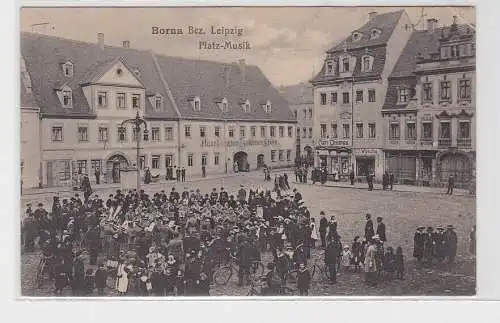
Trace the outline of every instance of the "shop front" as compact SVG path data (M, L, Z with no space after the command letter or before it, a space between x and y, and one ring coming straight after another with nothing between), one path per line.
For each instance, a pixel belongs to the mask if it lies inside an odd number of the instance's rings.
M326 168L329 177L334 180L347 180L352 168L352 150L346 146L350 143L348 141L336 140L321 140L316 147L317 162L315 163L316 167Z

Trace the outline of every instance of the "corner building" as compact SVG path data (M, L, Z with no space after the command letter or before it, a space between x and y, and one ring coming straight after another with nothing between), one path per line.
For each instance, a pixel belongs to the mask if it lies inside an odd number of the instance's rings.
M194 60L158 55L152 52L132 49L129 41L124 41L122 47L105 46L103 33L98 35L96 44L31 33L21 33L21 53L25 68L26 81L21 83L23 105L39 107L39 137L29 135L30 147L37 146L40 155L36 175L29 174L30 188L39 183L43 186L76 186L80 174L89 174L91 181L95 183L94 171L98 168L101 172L101 183L119 183L121 170L136 166L136 139L140 138L140 169L150 168L153 176L165 178L167 166L186 167L187 176L200 173L204 163L207 173L232 172L234 162L241 169L256 169L266 164L272 167L285 167L293 164L295 144L295 121L287 103L257 67L246 65L244 60L231 64ZM121 126L124 120L134 118L137 113L147 122L147 133L136 134L131 125ZM32 105L23 94L27 90L33 99Z
M370 13L366 24L351 33L348 37L326 52L326 57L321 71L312 79L314 100L314 127L313 133L315 149L315 166L327 167L329 174L334 174L338 179L347 178L353 168L356 177L364 177L370 172L374 173L377 180L381 180L385 166L382 108L384 103L388 86L388 78L414 29L404 10L384 14Z

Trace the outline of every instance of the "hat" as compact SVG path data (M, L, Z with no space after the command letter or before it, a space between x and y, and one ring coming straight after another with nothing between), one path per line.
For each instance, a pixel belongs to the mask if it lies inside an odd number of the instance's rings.
M243 188L245 186L242 184L239 186Z
M43 203L37 203L39 204L36 206L41 207L43 206Z
M419 226L418 225L417 230L422 230L426 228L423 226Z
M349 249L350 248L349 245L344 245L344 249Z
M427 231L433 231L433 227L432 226L428 226L427 229Z
M449 225L445 228L450 229L454 229L453 225Z
M321 210L320 215L325 215L324 211L322 211Z
M437 228L436 229L440 231L444 230L444 227L442 226L437 226Z

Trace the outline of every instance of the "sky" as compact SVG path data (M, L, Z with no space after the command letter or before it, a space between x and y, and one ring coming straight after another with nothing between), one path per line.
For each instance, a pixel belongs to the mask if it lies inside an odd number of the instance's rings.
M306 81L316 72L320 70L325 51L367 22L369 12L375 11L381 13L403 9L399 7L244 7L220 8L21 8L20 17L20 31L37 32L72 39L97 43L97 33L103 33L105 45L121 46L123 40L128 40L132 48L152 50L156 53L189 58L230 62L245 59L247 64L258 65L275 86L295 84ZM405 7L406 12L417 28L423 28L425 19L436 18L439 26L451 24L456 14L459 23L476 23L476 13L473 7ZM250 49L240 50L208 49L200 48L200 41L223 43L228 40L237 43L248 42ZM212 26L216 28L243 28L242 36L232 35L223 36L210 34ZM153 27L176 29L182 29L185 34L152 35ZM188 34L189 26L204 29L205 35ZM32 24L47 23L38 27ZM420 19L423 11L424 18Z

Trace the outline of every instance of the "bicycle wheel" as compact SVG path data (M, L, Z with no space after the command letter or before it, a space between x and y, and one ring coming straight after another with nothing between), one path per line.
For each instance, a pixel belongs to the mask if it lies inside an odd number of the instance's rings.
M38 268L37 266L36 281L36 288L40 288L42 286L43 280L43 276L46 265L46 260L43 258L42 258L39 263Z
M228 282L232 275L232 270L231 266L223 266L216 270L213 277L214 281L217 285L224 285Z

